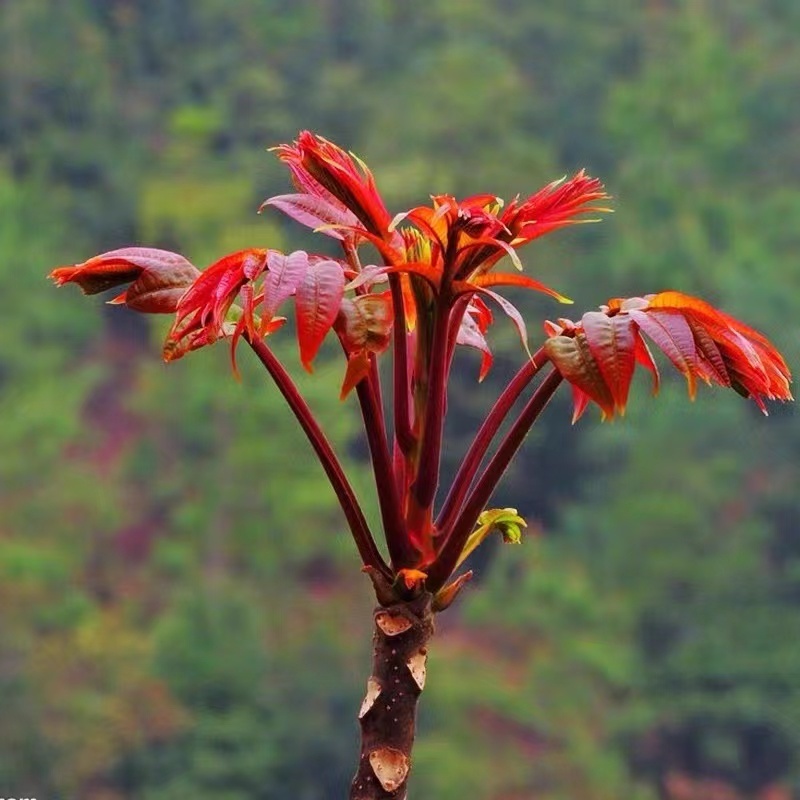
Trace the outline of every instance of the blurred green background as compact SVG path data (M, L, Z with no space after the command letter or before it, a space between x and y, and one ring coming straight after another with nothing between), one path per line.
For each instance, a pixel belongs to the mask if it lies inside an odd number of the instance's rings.
M523 252L528 271L576 299L578 314L614 296L675 288L702 295L769 333L796 368L800 311L800 49L800 2L780 0L5 0L0 9L0 795L63 800L331 800L344 797L357 752L356 711L368 672L370 596L332 493L277 394L242 351L243 380L232 381L224 345L166 367L158 357L164 325L49 286L46 271L121 245L144 243L179 250L200 266L243 246L320 247L295 225L253 211L265 196L288 191L288 177L265 148L310 127L367 159L393 211L422 203L431 192L523 194L581 166L604 179L618 211L601 225L561 232ZM520 548L489 547L478 559L479 578L440 622L423 707L411 796L436 800L784 800L800 798L800 425L793 407L776 407L768 421L737 395L707 390L691 405L676 378L654 402L641 382L625 420L601 427L594 412L571 429L568 391L549 409L496 501L519 508L536 532ZM450 469L490 400L523 357L511 328L496 325L497 367L482 386L472 354L461 355L451 387ZM336 401L343 367L331 351L311 378L298 378L350 466L362 496L371 493L353 405ZM535 342L539 319L565 312L553 304L522 298ZM273 341L293 364L297 349L288 332Z

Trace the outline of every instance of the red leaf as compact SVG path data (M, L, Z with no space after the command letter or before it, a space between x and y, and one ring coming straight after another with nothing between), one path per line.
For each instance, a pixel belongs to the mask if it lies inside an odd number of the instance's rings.
M199 275L199 271L187 262L186 266L178 269L159 272L152 270L145 270L121 297L130 309L145 313L175 313L180 300Z
M252 281L256 279L267 267L267 260L269 252L277 252L258 248L252 248L248 250L241 251L242 257L241 266L242 274L247 280Z
M336 329L348 353L362 348L375 353L384 353L390 342L390 336L394 320L394 313L390 293L386 292L379 294L370 294L358 296L352 300L344 298L341 303L336 323Z
M547 286L525 275L510 273L489 273L476 276L463 284L456 284L457 291L469 291L469 288L475 286L485 288L501 285L519 286L541 292L553 297L563 303L573 303L569 299Z
M204 270L183 297L178 308L180 321L197 309L201 312L200 321L203 326L209 323L218 328L222 323L224 316L241 288L248 279L245 271L250 274L258 274L266 264L267 250L252 248L235 252L223 257Z
M370 368L369 355L383 353L389 345L394 319L394 310L389 291L381 294L370 294L358 296L354 299L343 298L335 324L335 328L348 356L347 370L340 394L342 400L358 382L368 375Z
M690 394L694 396L697 375L708 383L715 383L732 388L744 396L752 398L766 414L764 399L790 400L790 372L784 358L764 335L698 298L675 291L666 291L658 294L624 300L619 298L610 301L604 309L620 316L628 316L663 350L673 363L687 378ZM640 337L636 341L636 360L653 371L656 390L658 386L658 377L652 357Z
M389 268L385 266L368 265L363 267L349 282L345 287L346 290L354 290L366 285L370 287L378 283L386 283L388 280L387 273Z
M590 395L585 392L576 385L571 383L573 402L573 409L572 424L574 424L581 418L592 399Z
M219 327L222 323L225 315L246 281L239 260L229 256L224 261L220 268L220 274L214 288L212 305L208 309L211 313L212 324Z
M346 372L340 392L340 400L344 400L353 388L362 380L368 376L371 368L370 356L367 350L359 350L350 355L348 359Z
M293 295L304 278L309 268L309 259L307 253L303 251L295 251L287 255L271 250L267 259L267 270L264 280L263 290L264 296L262 307L262 327L266 327L273 317L281 303Z
M715 308L701 299L673 291L667 291L649 297L649 307L679 310L685 316L695 331L698 326L706 332L718 348L733 388L754 400L766 414L760 394L769 399L791 400L789 388L790 372L784 358L764 335L729 315ZM716 381L716 373L712 371L707 377Z
M758 341L762 343L769 344L765 336L726 313L721 311L702 299L675 291L665 291L648 297L648 309L655 309L676 310L687 316L702 318L705 327L712 327L718 330L732 329L742 334L748 339Z
M660 375L657 366L648 346L638 331L636 332L635 339L634 351L636 362L650 371L653 379L653 387L652 392L653 396L658 394L660 387Z
M409 262L398 266L390 268L386 270L386 274L403 273L420 276L432 287L434 291L438 292L441 281L441 270L422 262Z
M302 364L307 371L312 371L311 365L325 337L336 319L344 292L345 278L340 264L335 261L327 260L309 265L303 280L297 288L295 297L297 321L297 332Z
M456 339L456 343L474 348L481 352L482 357L478 381L482 382L492 365L493 361L493 356L488 344L479 326L479 324L468 310L464 315L460 324Z
M298 186L311 195L326 197L330 194L335 201L347 207L372 234L381 237L387 236L391 218L376 188L372 174L360 160L323 138L303 130L292 145L283 145L275 149L280 159L288 165Z
M347 237L343 231L329 226L338 226L353 227L359 224L355 215L344 207L335 204L323 197L307 194L287 194L272 197L266 200L259 209L259 214L266 206L273 206L301 224L339 240L343 240Z
M614 399L616 411L624 415L631 382L635 367L635 338L637 334L632 320L625 315L608 316L602 312L586 312L581 319L587 342L609 388Z
M530 352L527 337L527 331L525 323L520 313L516 307L502 296L488 289L480 289L481 292L491 297L501 308L506 315L511 319L517 330L526 353L530 356Z
M577 332L574 338L560 335L547 339L544 345L545 351L552 362L562 375L578 392L573 391L574 403L573 423L578 420L586 406L585 394L596 402L602 410L604 419L613 417L615 408L614 398L595 359L583 333Z
M688 319L689 325L694 335L698 356L698 371L702 378L708 382L712 381L726 387L731 387L731 381L720 349L707 330L698 323Z
M686 377L690 398L694 398L696 393L697 349L692 331L686 320L679 312L663 311L643 311L631 308L627 313L633 318L640 328L665 354L675 366Z
M177 253L153 248L128 247L106 252L77 265L56 268L49 275L59 286L69 282L77 283L85 294L94 294L128 283L134 283L128 290L110 301L116 304L124 302L134 310L147 313L174 313L178 300L201 273L187 259Z
M568 180L562 179L549 184L521 203L513 202L506 208L500 218L502 223L514 233L513 245L523 244L556 229L579 222L573 218L588 212L604 212L610 210L603 206L592 205L595 201L609 199L599 180L590 177L582 170Z

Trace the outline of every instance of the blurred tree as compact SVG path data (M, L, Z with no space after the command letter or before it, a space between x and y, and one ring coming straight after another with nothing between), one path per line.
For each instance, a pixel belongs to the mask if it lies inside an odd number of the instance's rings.
M437 648L444 651L434 670L446 674L448 679L431 682L432 716L421 735L417 753L422 772L421 793L442 800L454 800L466 796L486 798L541 798L547 800L610 800L621 797L645 800L654 796L630 778L622 752L614 745L625 696L634 679L635 652L630 643L629 618L620 594L608 593L601 600L585 569L553 544L532 538L524 543L523 552L498 552L484 586L466 602L461 623L451 627L445 617Z

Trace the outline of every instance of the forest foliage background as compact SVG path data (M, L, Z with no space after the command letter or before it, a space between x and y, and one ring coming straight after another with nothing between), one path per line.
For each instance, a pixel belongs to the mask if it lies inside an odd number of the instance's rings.
M800 104L800 5L794 0L540 0L13 0L0 4L0 719L0 794L63 800L325 800L343 796L356 754L356 711L368 657L369 593L331 491L275 391L249 362L235 383L222 346L165 367L157 357L163 327L48 286L46 271L120 245L146 243L182 251L198 265L238 248L312 246L298 228L253 211L264 197L288 190L287 176L265 148L310 127L365 157L395 211L423 202L430 192L524 194L578 167L604 178L618 212L601 224L557 234L526 252L527 269L589 309L613 296L676 288L702 295L771 334L796 370L800 312ZM775 407L768 421L739 397L705 390L693 405L675 380L653 401L641 384L626 419L604 427L588 417L571 429L566 391L533 434L495 504L516 506L532 525L523 547L490 549L475 565L480 576L454 611L441 618L418 742L413 796L450 800L787 800L800 798L800 427L794 407ZM464 355L451 386L450 463L456 464L475 422L522 356L511 330L499 331L497 368L478 386L474 359ZM362 496L371 491L353 406L336 400L342 367L332 352L311 377L297 376L353 470ZM548 303L521 298L531 322L560 312ZM296 361L293 337L283 336L282 352Z

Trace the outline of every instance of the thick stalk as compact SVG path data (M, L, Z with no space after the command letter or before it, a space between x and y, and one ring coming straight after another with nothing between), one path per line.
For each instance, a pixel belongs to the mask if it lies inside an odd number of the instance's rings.
M447 532L445 542L436 561L428 572L427 586L432 591L437 591L446 581L454 569L467 539L472 531L479 516L489 501L495 489L533 424L544 409L563 380L561 373L554 369L543 381L526 404L520 414L502 440L492 458L470 494L451 531Z
M416 599L376 609L374 613L374 625L372 670L359 716L361 731L361 747L358 768L351 786L349 800L406 800L416 722L417 701L425 685L427 647L434 630L431 594L425 593Z
M500 395L482 424L462 461L437 519L436 524L437 530L446 531L452 526L491 442L517 400L548 359L541 347L518 371L506 388Z
M313 448L332 486L342 508L364 564L376 568L390 579L391 573L376 546L355 494L328 440L316 421L313 414L284 367L264 342L245 333L245 338L274 381L302 428Z

